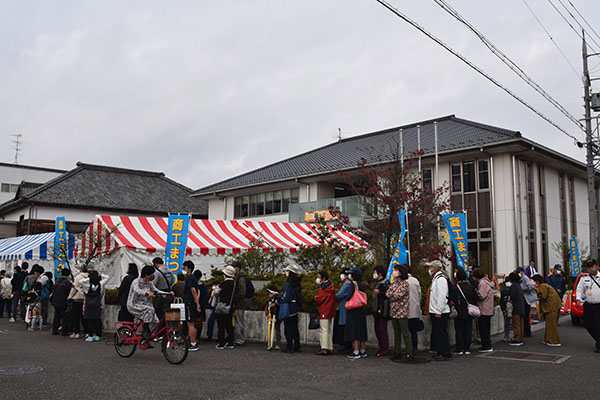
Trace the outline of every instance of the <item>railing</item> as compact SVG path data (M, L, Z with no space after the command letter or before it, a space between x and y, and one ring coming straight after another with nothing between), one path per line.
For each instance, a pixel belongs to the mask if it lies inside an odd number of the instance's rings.
M349 197L333 198L325 199L309 202L290 204L289 213L289 222L314 222L311 213L322 211L327 211L331 207L337 207L343 215L349 218L351 227L361 228L364 221L370 219L363 205L362 196L351 196Z

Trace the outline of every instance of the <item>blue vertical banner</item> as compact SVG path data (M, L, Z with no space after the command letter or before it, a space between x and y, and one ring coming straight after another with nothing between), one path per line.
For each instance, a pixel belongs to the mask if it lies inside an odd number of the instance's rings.
M468 274L468 245L467 236L466 213L452 213L448 214L442 215L456 254L457 264Z
M55 278L61 276L61 271L67 267L68 239L66 229L66 224L65 217L57 217L55 224L54 254L54 274Z
M404 243L404 239L406 234L406 210L401 210L398 214L400 226L400 234L397 240L397 245L387 271L386 277L391 283L393 269L395 265L408 264L408 252L406 247Z
M189 229L190 215L186 214L170 214L168 220L168 231L166 245L165 265L172 271L175 277L181 270L185 255Z
M570 262L571 275L575 277L581 273L581 266L579 253L577 239L573 238L569 240Z

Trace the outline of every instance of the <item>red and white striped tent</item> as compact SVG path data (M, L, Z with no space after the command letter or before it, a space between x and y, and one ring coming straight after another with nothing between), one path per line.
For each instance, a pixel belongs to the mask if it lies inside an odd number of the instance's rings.
M223 266L223 257L204 257L208 256L221 256L238 253L250 249L250 242L262 237L265 253L273 248L278 252L295 253L300 244L311 246L318 245L314 225L302 223L264 222L237 220L211 220L191 219L186 252L186 257L191 260L205 272L209 271L210 265ZM75 256L86 257L93 253L100 256L120 254L119 258L111 261L120 264L124 274L128 262L147 263L152 257L164 255L167 235L167 218L153 217L135 217L98 215L90 225L75 249ZM333 235L353 248L362 248L366 245L360 238L345 230L334 230ZM311 236L307 233L312 231L315 235ZM118 280L123 273L119 273Z

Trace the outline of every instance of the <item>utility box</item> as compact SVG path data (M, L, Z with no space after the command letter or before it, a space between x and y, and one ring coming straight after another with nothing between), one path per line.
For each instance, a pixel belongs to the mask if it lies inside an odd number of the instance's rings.
M596 112L600 112L600 93L593 93L591 96L591 106L592 110Z

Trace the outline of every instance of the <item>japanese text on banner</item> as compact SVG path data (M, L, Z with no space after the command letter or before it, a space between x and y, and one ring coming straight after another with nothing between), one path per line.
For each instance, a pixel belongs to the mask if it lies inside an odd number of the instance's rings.
M457 263L464 271L468 273L468 245L467 238L466 213L454 213L452 214L446 214L442 216L446 226L456 254Z
M578 276L581 272L581 266L579 254L578 250L578 246L577 239L573 238L569 242L570 259L571 273L572 276Z
M393 269L395 265L400 265L408 263L408 253L405 245L404 244L404 238L406 234L406 210L401 210L398 214L400 225L400 237L398 238L396 247L387 271L386 277L391 283Z
M169 216L168 223L168 231L165 252L166 250L165 259L166 265L172 272L175 277L181 270L186 251L189 227L190 217L189 215L180 215L174 214Z
M67 239L66 224L65 217L57 217L55 225L54 253L54 276L57 277L61 276L61 271L67 267L67 254L68 250L67 245Z

